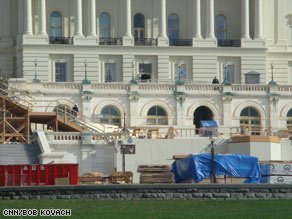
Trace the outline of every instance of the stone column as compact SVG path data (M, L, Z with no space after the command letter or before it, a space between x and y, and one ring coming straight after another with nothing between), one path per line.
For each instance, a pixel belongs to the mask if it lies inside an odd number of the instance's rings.
M125 36L130 37L132 37L132 31L131 16L131 0L126 0L126 15L127 19L126 23L127 25L126 32Z
M31 0L24 0L24 34L27 35L33 35L32 28L32 7Z
M75 0L75 31L74 36L76 36L83 37L82 26L82 0Z
M161 5L160 10L161 8L160 16L161 14L160 21L159 33L158 42L158 46L168 46L169 44L168 35L167 37L166 28L166 0L160 0Z
M96 4L95 0L88 0L88 17L89 15L88 22L88 36L95 37L96 37Z
M214 32L214 0L208 0L207 3L207 17L208 15L207 24L207 38L212 39L216 38L215 37Z
M194 0L195 6L195 14L194 31L193 35L194 33L194 38L202 39L200 38L202 38L201 33L201 14L200 12L201 8L200 4L201 6L201 0Z
M39 35L47 36L46 25L46 0L39 0Z
M160 16L161 14L160 21L160 26L159 33L159 37L167 37L166 30L166 0L160 0L161 2L161 11Z
M131 15L131 0L126 0L126 25L127 23L126 28L126 32L123 38L123 46L133 46L134 44L134 40L132 34L132 25L131 18L132 20Z
M256 15L255 20L255 38L258 39L263 39L263 13L262 9L263 3L262 5L262 0L256 0L256 10L255 17Z
M242 39L250 39L249 26L249 0L242 0L242 35Z

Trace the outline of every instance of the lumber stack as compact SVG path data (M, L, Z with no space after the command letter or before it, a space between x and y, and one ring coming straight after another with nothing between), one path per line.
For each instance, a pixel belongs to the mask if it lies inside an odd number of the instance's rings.
M87 173L82 174L84 175L79 176L79 184L81 185L88 184L86 185L91 184L104 184L106 182L108 183L109 181L108 176L103 175L105 174L94 172L89 172Z
M138 167L138 171L140 174L140 184L164 184L175 183L174 178L174 176L172 172L170 172L171 168L171 166L165 165L141 165Z

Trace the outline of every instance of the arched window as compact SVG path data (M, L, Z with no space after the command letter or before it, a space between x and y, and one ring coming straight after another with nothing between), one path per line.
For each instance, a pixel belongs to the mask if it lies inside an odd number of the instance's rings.
M216 38L219 40L226 40L227 38L227 21L225 16L221 14L216 16L215 24L216 28Z
M110 16L108 13L104 12L100 14L99 19L99 28L100 38L106 39L110 38L111 34L110 29L111 25L111 21Z
M261 118L259 113L255 108L249 107L247 107L243 109L240 115L240 122L241 130L242 134L247 135L260 135L261 127Z
M173 13L168 16L168 34L169 40L178 40L179 38L179 17L177 15Z
M108 106L103 107L101 111L100 122L102 123L115 125L120 126L121 124L121 115L119 111L116 107L110 105L106 105Z
M168 119L167 114L164 109L158 106L153 106L155 107L150 108L147 114L147 124L152 125L167 125L168 123Z
M59 12L55 11L51 13L50 18L50 37L55 38L63 37L62 36L62 16Z
M137 13L136 15L135 13L134 20L134 29L135 39L144 39L145 37L145 18L143 14L139 13Z
M287 114L287 127L289 130L292 129L292 109L290 109Z

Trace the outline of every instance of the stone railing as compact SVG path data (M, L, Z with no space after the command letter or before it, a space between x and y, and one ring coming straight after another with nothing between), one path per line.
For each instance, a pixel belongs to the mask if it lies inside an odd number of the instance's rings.
M180 92L186 92L197 91L201 92L222 93L229 93L252 94L265 95L268 93L278 94L281 95L281 93L288 95L290 95L292 90L292 86L288 85L284 85L272 86L257 84L233 84L229 86L224 86L220 84L212 84L200 81L187 80L180 84L176 83L177 81L169 79L163 80L150 80L146 82L138 82L138 85L131 84L128 82L95 83L91 84L86 84L71 82L61 82L63 83L51 82L34 83L24 80L20 81L12 79L13 80L9 80L9 89L16 88L23 91L28 91L28 93L36 91L53 92L57 93L60 92L70 92L91 91L91 92L104 90L105 91L118 92L125 91L123 92L133 91L131 86L136 86L134 91L178 91L178 87Z
M222 86L220 85L207 84L203 85L185 85L185 90L190 91L214 91L219 92L217 91L222 91Z
M197 200L263 200L292 200L292 185L266 184L232 184L228 185L222 184L211 184L207 185L199 184L162 184L158 185L100 185L66 186L59 186L11 187L0 187L0 200L38 200L49 199L53 200L58 199L87 199L110 200Z
M41 83L43 84L43 88L45 89L52 90L69 90L80 89L82 88L82 84L71 82L64 82L60 83L54 82L56 83Z
M232 85L231 87L232 91L241 91L252 92L250 91L255 92L268 92L269 90L269 86L265 85Z

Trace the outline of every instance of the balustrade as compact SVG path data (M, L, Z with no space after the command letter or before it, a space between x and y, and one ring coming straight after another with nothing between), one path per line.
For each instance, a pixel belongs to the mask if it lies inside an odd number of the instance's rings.
M52 44L73 44L73 37L50 37L49 41L51 45Z

